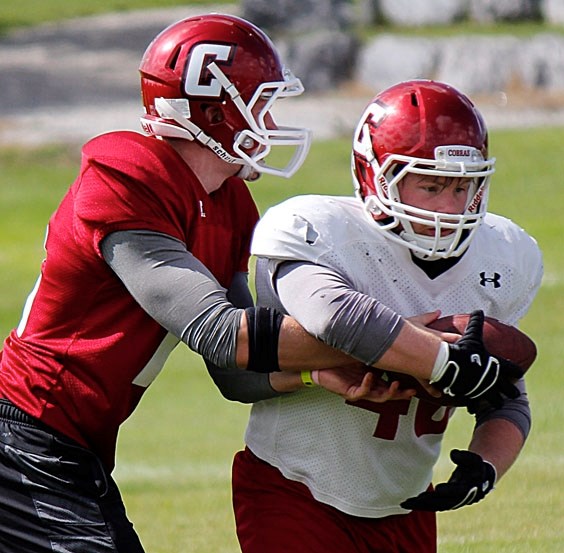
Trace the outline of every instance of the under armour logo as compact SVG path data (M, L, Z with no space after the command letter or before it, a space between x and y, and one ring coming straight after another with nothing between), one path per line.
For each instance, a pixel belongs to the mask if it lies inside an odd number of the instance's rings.
M481 272L480 275L480 285L486 287L488 283L489 283L493 284L494 288L498 288L502 286L500 282L501 276L498 272L494 272L492 277L487 277L485 272Z

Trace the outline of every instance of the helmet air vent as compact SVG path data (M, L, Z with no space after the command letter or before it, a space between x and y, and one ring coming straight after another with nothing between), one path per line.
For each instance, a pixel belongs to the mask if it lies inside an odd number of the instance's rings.
M170 68L173 72L175 70L178 59L179 58L181 49L180 44L175 50L168 64L169 70Z

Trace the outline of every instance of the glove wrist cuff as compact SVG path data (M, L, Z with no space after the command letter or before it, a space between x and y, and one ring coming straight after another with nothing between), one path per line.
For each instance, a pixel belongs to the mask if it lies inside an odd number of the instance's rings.
M448 365L449 355L449 348L448 343L443 341L440 345L439 350L436 357L432 371L430 381L431 384L440 380L443 376L446 370Z
M484 460L483 461L484 463L490 467L493 474L492 483L492 489L494 488L496 483L497 483L497 472L496 468L491 462Z

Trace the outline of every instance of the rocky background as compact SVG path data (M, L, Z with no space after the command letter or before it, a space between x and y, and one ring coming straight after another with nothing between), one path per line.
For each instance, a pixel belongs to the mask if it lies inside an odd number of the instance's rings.
M235 4L162 9L91 17L17 31L0 40L0 144L32 145L47 142L81 142L98 133L117 128L137 129L140 110L137 67L144 49L159 31L176 20L207 11L234 13L255 22L273 38L289 67L305 82L306 95L280 106L280 121L311 127L317 139L350 134L363 107L376 92L400 80L421 77L447 81L471 96L482 110L490 127L550 124L564 126L564 0L242 0ZM417 36L411 29L447 26L462 20L491 26L504 21L541 21L547 30L532 36L475 33L431 38ZM366 29L376 22L383 31L364 39Z
M349 0L241 0L241 15L256 23L277 39L288 63L310 91L327 89L351 80L376 91L400 80L416 77L431 78L447 81L470 94L492 94L515 89L564 94L564 33L546 32L527 38L499 35L486 36L477 34L448 38L417 38L409 35L409 28L438 27L464 21L490 25L501 22L543 21L548 28L564 27L564 0L362 0L356 3ZM401 35L385 32L361 43L358 30L372 23L403 30Z

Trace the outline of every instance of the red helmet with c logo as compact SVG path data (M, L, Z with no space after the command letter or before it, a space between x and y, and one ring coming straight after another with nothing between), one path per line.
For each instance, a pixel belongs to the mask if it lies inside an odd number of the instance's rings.
M254 171L288 177L295 173L304 161L310 146L311 136L308 129L278 126L274 122L270 111L276 99L302 94L303 87L300 81L284 68L274 44L263 32L250 22L234 16L218 14L209 14L189 18L173 24L160 33L147 48L140 65L142 99L146 114L141 118L144 131L158 136L198 140L227 162L250 166ZM293 149L291 158L284 167L278 168L267 165L265 159L273 146L288 146ZM206 117L205 108L215 105L221 109L222 117L211 121Z

